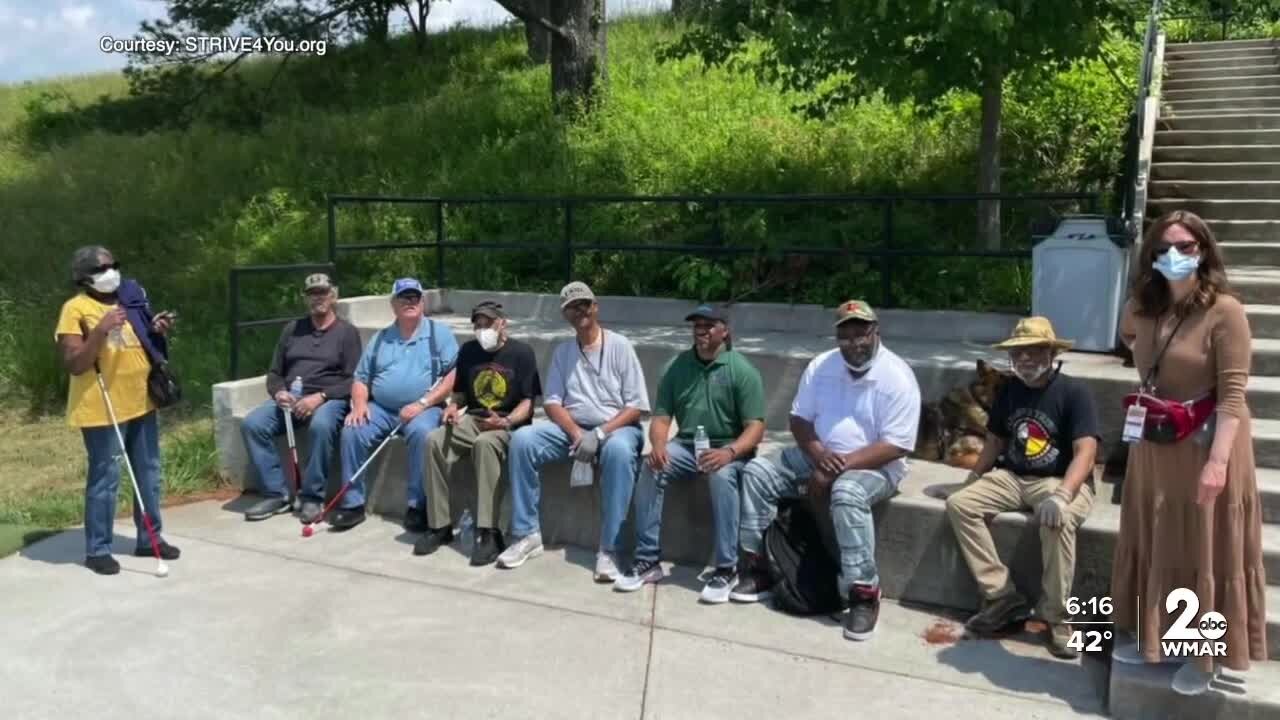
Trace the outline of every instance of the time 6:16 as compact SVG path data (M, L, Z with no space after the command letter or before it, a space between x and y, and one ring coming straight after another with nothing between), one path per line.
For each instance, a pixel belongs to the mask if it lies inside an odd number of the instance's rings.
M1089 616L1110 616L1113 611L1112 599L1107 596L1082 599L1071 596L1067 602L1066 607L1068 614L1072 616L1083 614Z

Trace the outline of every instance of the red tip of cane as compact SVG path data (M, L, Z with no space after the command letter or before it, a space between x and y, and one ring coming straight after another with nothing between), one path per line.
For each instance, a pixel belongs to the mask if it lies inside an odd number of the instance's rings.
M302 533L303 537L311 537L314 531L311 525L307 525L302 528Z

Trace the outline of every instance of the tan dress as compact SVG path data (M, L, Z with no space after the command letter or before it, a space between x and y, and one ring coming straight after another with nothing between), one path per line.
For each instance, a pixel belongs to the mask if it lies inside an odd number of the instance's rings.
M1218 389L1217 415L1240 418L1228 465L1226 486L1208 508L1196 503L1200 475L1208 459L1213 437L1201 444L1192 436L1176 444L1141 442L1130 447L1124 486L1119 538L1115 550L1111 588L1117 627L1132 632L1139 629L1143 653L1150 662L1159 660L1160 638L1182 611L1165 613L1164 601L1170 591L1181 586L1194 590L1200 603L1195 619L1214 609L1227 620L1225 667L1240 671L1248 670L1250 662L1267 659L1265 591L1260 500L1257 488L1250 417L1245 395L1252 353L1249 324L1243 306L1236 298L1220 296L1212 308L1194 310L1182 323L1163 358L1155 383L1157 397L1182 401L1191 400ZM1120 335L1132 345L1139 380L1145 376L1177 321L1170 312L1159 318L1137 316L1132 301L1124 308ZM1209 672L1214 660L1203 658L1196 663ZM1117 401L1111 412L1123 413Z

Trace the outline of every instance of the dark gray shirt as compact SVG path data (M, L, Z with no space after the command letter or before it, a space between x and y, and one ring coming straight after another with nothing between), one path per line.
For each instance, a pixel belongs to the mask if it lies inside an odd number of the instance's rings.
M317 329L309 316L288 323L281 334L267 378L267 391L272 397L281 390L287 390L295 377L302 376L304 395L322 391L330 399L346 399L350 397L354 372L362 353L362 344L358 330L348 322L338 318L325 330Z

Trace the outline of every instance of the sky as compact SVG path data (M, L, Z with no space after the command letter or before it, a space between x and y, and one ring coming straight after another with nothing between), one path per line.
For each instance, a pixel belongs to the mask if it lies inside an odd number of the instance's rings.
M56 76L124 69L127 55L102 52L100 45L103 37L132 39L143 20L164 18L166 5L165 0L0 0L0 83L17 83ZM493 25L511 17L495 0L448 0L433 4L428 19L429 28L436 31L458 24L478 26ZM669 7L670 0L614 0L608 4L610 16L623 12Z

